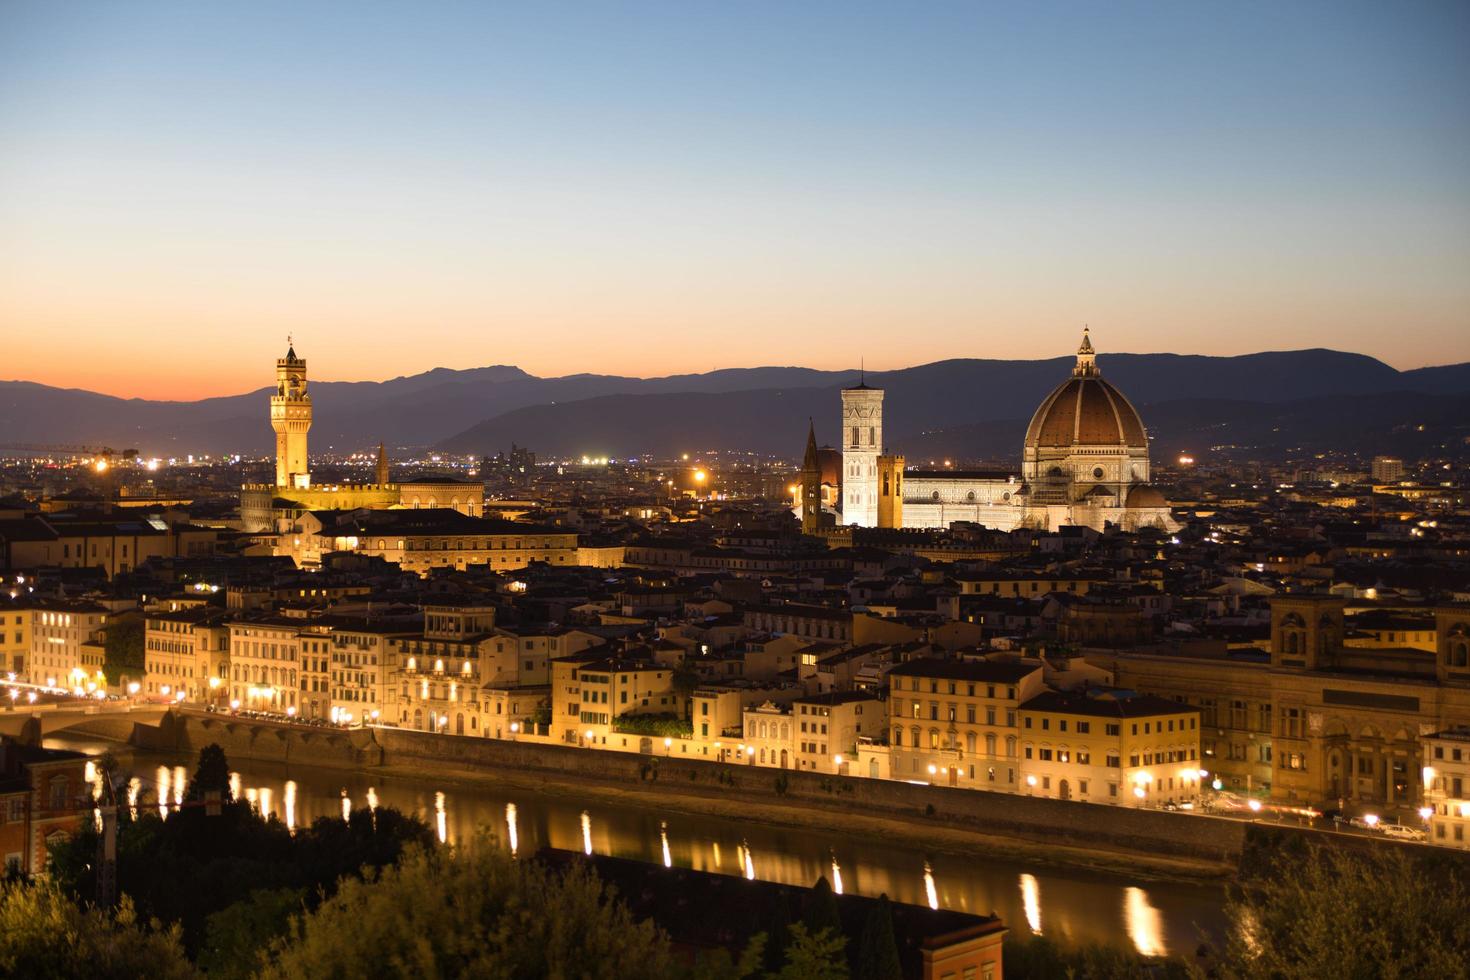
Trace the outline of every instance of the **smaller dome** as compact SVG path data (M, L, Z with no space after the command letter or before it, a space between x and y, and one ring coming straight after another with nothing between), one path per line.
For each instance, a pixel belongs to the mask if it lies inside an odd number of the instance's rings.
M1168 503L1161 492L1157 488L1150 485L1139 485L1132 488L1127 497L1126 507L1131 508L1158 508L1167 507Z

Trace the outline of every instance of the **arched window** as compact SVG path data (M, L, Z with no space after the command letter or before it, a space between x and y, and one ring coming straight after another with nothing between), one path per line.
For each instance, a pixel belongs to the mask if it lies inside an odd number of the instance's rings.
M966 752L972 755L976 752L977 739L975 732L969 732L966 736Z
M932 749L938 749L940 746L940 732L936 729L931 729L929 733L929 747Z
M1009 758L1015 758L1016 754L1016 736L1007 736L1005 745L1006 751L1006 756Z
M994 757L996 753L996 745L997 741L996 736L993 732L985 735L985 749L987 756Z
M900 727L896 727L893 731L893 745L900 748L903 744L903 729Z

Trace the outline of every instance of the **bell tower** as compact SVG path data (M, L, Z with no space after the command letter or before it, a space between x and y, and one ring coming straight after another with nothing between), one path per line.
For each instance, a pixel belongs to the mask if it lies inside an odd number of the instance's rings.
M867 386L864 379L858 386L843 389L841 393L842 409L843 457L842 495L843 499L842 520L844 524L865 527L878 527L879 477L879 457L883 455L883 390Z
M800 488L802 513L801 524L803 534L817 534L821 527L821 471L819 455L814 432L814 423L809 419L809 433L800 478Z
M312 409L310 397L307 391L306 362L297 356L288 338L288 350L285 357L277 360L277 389L270 399L270 422L276 434L276 486L282 488L305 489L310 487L307 441L307 435L312 423Z

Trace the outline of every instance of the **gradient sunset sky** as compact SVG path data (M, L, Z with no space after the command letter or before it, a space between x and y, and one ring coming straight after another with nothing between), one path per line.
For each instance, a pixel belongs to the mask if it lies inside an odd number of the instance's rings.
M233 393L265 385L290 333L318 379L379 379L433 368L512 363L539 375L596 372L648 375L769 364L889 369L951 357L1041 357L1069 353L1087 322L1100 349L1223 354L1317 346L1365 352L1402 368L1470 360L1470 2L873 3L317 3L0 1L0 377L162 399Z

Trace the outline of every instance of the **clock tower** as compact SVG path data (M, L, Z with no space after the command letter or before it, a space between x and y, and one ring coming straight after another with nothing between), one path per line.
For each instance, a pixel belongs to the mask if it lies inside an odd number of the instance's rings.
M286 357L277 360L277 389L270 399L271 425L276 434L276 487L307 490L310 486L307 443L307 435L312 423L312 405L307 389L306 362L297 356L289 342Z

